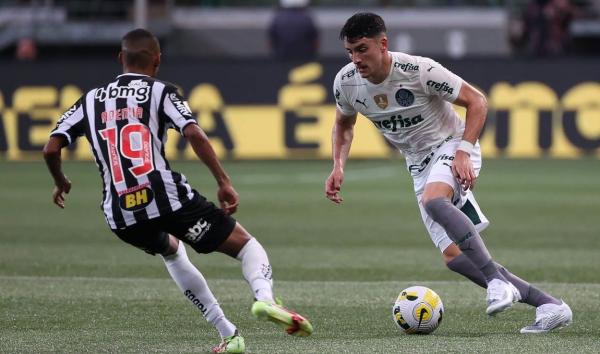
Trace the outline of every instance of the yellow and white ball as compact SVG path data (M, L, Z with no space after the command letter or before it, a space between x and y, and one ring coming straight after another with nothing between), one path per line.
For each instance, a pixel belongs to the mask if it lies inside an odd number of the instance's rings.
M393 306L392 312L394 321L400 330L408 334L428 334L434 331L438 327L442 320L444 308L440 297L432 290L423 286L412 286L401 291Z

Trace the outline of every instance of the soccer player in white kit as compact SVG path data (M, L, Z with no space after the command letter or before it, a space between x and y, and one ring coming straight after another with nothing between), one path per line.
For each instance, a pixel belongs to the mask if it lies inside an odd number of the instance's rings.
M509 272L502 266L494 262L479 234L489 223L481 211L471 191L481 168L481 153L478 141L487 113L487 104L485 96L468 83L432 59L389 51L385 25L381 17L372 13L358 13L347 20L340 34L352 62L341 69L336 76L333 87L337 111L332 135L333 157L333 169L325 184L326 196L335 203L342 203L340 192L344 176L344 166L348 157L358 112L372 121L381 134L405 156L408 170L413 178L415 192L423 221L434 243L440 249L447 267L487 289L487 315L493 315L511 307L513 302L520 301L536 307L536 319L534 323L521 329L521 333L541 333L566 326L572 322L572 312L567 304L536 288ZM466 123L462 122L454 111L451 102L466 108Z

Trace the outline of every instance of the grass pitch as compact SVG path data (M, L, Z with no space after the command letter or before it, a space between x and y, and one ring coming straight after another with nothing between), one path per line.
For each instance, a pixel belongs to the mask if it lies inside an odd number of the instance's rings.
M544 353L600 353L600 244L598 214L600 209L599 166L598 160L497 160L484 160L484 168L475 192L482 207L492 224L483 234L494 258L515 273L570 303L574 313L574 324L560 331L546 335L520 335L517 330L534 320L534 309L522 304L492 319L485 315L484 291L446 269L422 226L409 177L402 161L350 161L347 167L341 207L325 199L322 185L330 170L329 161L255 162L229 162L225 164L241 197L241 206L236 218L267 248L274 269L275 290L288 306L308 316L316 330L310 338L289 337L272 324L255 321L249 311L253 296L243 280L238 262L221 254L199 255L187 250L192 260L204 274L228 316L244 334L249 353L467 353L503 352ZM149 256L119 241L108 229L99 208L101 193L97 170L92 163L65 163L64 170L74 183L65 211L52 206L50 196L52 183L42 163L0 163L0 335L0 352L55 352L66 353L97 352L208 352L218 341L216 330L206 323L169 278L160 258ZM391 318L391 305L400 290L416 283L433 288L442 298L445 308L444 321L436 332L428 336L406 336L398 332ZM215 200L215 184L200 163L178 162L173 168L184 173L198 191Z

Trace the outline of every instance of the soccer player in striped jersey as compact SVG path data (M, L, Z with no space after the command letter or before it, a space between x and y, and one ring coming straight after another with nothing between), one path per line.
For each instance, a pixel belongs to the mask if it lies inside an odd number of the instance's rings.
M493 315L510 307L517 300L536 307L536 320L534 324L521 329L521 333L542 333L568 325L572 319L572 313L568 305L531 285L494 262L479 234L489 223L481 211L471 191L481 168L481 154L478 139L485 121L487 111L486 98L468 83L431 59L398 52L389 52L385 24L381 17L372 13L358 13L348 19L340 34L352 62L340 70L335 79L333 90L337 106L336 117L333 129L333 169L325 184L326 196L335 203L341 203L340 189L343 182L345 163L350 150L358 112L371 121L385 138L405 156L407 167L413 179L415 192L422 218L433 242L439 248L448 267L487 289L487 315ZM467 108L466 123L459 120L451 102Z
M152 255L160 254L171 276L184 294L220 334L222 341L213 351L219 353L241 353L245 351L245 344L236 327L227 319L201 273L187 258L184 242L200 253L221 252L239 260L245 277L256 300L250 311L257 317L272 321L284 327L290 335L305 336L312 334L312 326L305 318L275 303L272 287L272 270L266 253L261 244L231 217L238 207L239 197L216 155L206 135L198 125L189 107L174 85L155 78L160 64L160 48L158 40L147 30L137 29L126 34L122 40L119 59L124 71L115 80L86 93L68 110L62 115L44 148L44 157L55 184L53 195L54 203L61 208L65 208L65 194L70 192L71 183L61 169L61 150L81 136L85 136L89 143L103 182L103 198L101 206L110 229L122 240ZM164 153L168 128L177 129L190 143L195 153L209 169L217 182L219 208L191 187L183 174L171 170Z

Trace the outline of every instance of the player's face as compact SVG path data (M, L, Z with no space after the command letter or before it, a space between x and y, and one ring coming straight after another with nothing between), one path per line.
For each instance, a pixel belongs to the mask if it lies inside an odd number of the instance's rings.
M384 57L387 53L387 38L384 36L380 36L372 38L363 37L355 41L350 42L346 39L344 42L345 47L350 58L355 65L361 77L368 79L381 76L386 70L384 63Z

